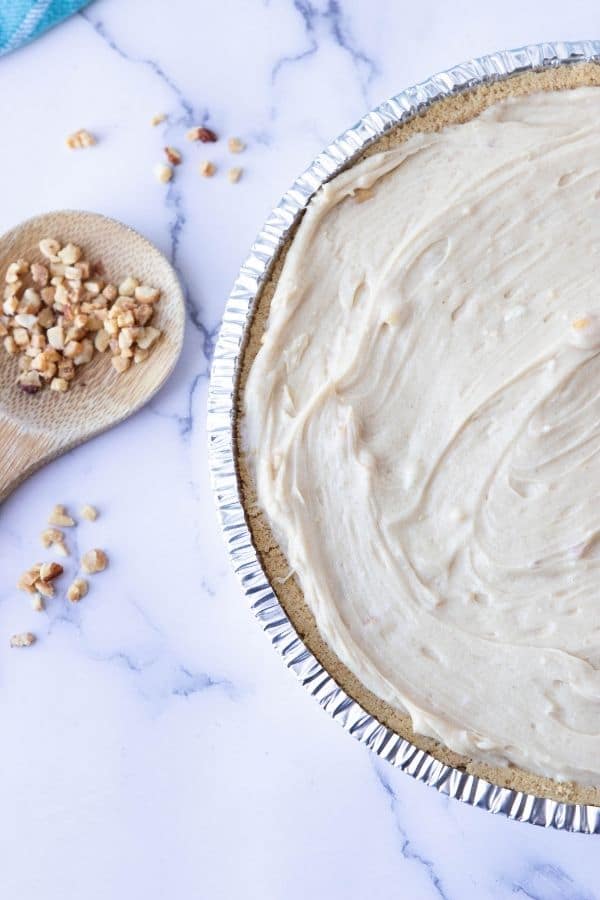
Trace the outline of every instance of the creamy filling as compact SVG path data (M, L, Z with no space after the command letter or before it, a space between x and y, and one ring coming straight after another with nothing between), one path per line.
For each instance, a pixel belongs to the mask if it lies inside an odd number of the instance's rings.
M244 394L246 446L260 502L328 645L367 688L411 717L415 729L470 757L496 764L514 763L537 774L594 785L600 779L600 88L507 98L468 123L412 138L397 148L371 157L329 182L311 202L287 255L260 350L252 366Z

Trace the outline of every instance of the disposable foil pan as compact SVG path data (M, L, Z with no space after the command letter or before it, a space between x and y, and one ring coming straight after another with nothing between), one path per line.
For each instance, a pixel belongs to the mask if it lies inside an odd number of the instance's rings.
M287 664L324 709L354 737L396 767L445 794L472 805L524 822L576 832L600 834L600 807L560 802L498 786L444 764L380 723L342 690L300 639L280 603L259 561L244 514L234 456L234 425L238 371L248 327L258 295L280 247L318 189L356 158L367 146L397 124L411 118L435 100L521 72L600 59L600 41L541 43L494 54L462 63L396 95L372 111L330 144L295 182L266 221L240 271L227 303L213 359L208 404L209 457L213 487L223 532L231 560L256 617Z

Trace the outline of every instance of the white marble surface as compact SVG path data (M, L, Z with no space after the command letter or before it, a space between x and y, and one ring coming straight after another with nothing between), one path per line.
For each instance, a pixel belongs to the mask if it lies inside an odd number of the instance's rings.
M506 0L497 8L470 0L409 4L380 0L227 0L218 4L201 0L102 0L26 49L0 61L2 230L42 209L80 207L107 213L135 226L172 257L188 290L189 316L184 354L170 383L150 405L132 420L45 468L0 508L0 763L0 882L3 896L22 900L83 898L365 898L598 898L596 838L548 832L464 807L394 771L357 744L321 711L283 666L252 619L230 570L217 528L207 477L204 422L209 359L225 298L253 236L281 193L329 139L386 96L466 57L532 41L597 37L598 13L592 0L527 4ZM78 544L107 547L112 565L78 607L57 599L40 615L13 589L18 572L41 555L37 538L50 508L56 501L76 506L85 500L97 504L103 517L78 529ZM247 140L244 181L233 187L222 176L206 182L196 172L204 150L181 139L186 127L200 121ZM168 189L152 180L152 168L167 141L185 150L185 163ZM82 126L97 132L101 142L93 150L72 154L63 147L65 134ZM35 631L40 641L29 650L8 650L7 636L23 628ZM209 153L224 168L229 162L223 142ZM170 122L153 130L148 120L163 110Z

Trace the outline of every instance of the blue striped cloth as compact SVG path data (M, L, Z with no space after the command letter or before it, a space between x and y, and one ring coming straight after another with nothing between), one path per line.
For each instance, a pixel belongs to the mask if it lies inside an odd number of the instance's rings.
M0 55L5 54L36 38L44 32L86 5L89 0L0 0Z

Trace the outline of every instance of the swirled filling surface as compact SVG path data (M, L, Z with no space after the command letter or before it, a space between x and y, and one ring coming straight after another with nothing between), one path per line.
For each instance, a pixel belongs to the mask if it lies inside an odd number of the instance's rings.
M512 763L545 776L600 783L600 88L580 88L505 99L465 124L414 136L395 149L370 157L332 180L314 198L290 247L272 304L268 325L244 390L245 438L260 503L329 646L369 690L411 716L416 731L436 738L453 750L496 764Z

